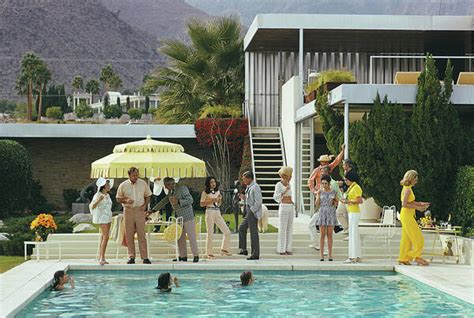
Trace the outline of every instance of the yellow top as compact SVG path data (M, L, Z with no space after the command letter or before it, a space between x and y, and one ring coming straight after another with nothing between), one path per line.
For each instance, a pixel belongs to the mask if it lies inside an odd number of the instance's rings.
M403 205L404 193L406 188L408 188L410 189L410 193L407 202L411 202L415 201L415 197L414 193L412 189L412 186L403 186L401 193L401 201ZM401 212L408 212L415 213L415 209L411 209L403 207L402 206Z
M347 199L350 200L354 200L358 197L362 197L362 190L360 186L355 182L349 186L349 187L347 191ZM347 204L347 211L350 213L360 213L360 211L359 204Z

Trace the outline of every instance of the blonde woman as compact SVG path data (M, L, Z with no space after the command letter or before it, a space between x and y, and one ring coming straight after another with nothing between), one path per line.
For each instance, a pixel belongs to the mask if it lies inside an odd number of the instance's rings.
M411 261L415 259L416 263L423 266L430 265L427 261L421 257L424 244L424 239L421 231L415 219L415 210L424 211L429 207L430 203L426 202L416 202L414 193L412 187L416 185L418 180L418 173L414 170L408 170L399 184L403 187L401 194L401 207L400 219L402 226L402 232L400 244L399 264L406 265L411 265Z
M339 200L343 203L346 204L348 213L349 221L349 253L348 258L344 263L356 263L361 261L362 254L361 247L359 228L360 213L360 209L359 205L363 203L362 194L362 190L360 186L355 180L358 180L358 176L355 172L351 170L345 174L345 182L348 187L346 194L346 198Z
M223 240L221 246L221 255L229 256L233 255L229 252L230 242L230 231L221 214L220 210L220 206L222 202L222 195L218 189L217 180L213 177L207 177L205 183L205 189L202 193L200 203L201 207L206 207L205 215L207 234L206 253L208 258L211 259L216 258L213 254L213 246L214 224L217 225L223 234Z
M278 172L281 179L276 185L273 198L279 205L278 216L279 214L279 226L278 237L277 252L281 255L292 255L292 244L293 224L293 220L295 216L295 210L292 198L292 190L290 185L293 169L287 166L283 166Z

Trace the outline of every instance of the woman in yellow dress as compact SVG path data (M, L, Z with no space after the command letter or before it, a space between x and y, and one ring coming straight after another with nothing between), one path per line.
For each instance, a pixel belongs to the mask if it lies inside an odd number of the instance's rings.
M400 215L400 219L402 226L402 232L400 244L399 264L406 265L411 265L411 262L414 258L417 264L425 266L430 264L426 260L421 257L424 244L424 239L421 231L415 219L415 210L424 211L429 207L429 202L416 202L412 187L415 186L418 180L418 173L414 170L408 170L405 174L400 183L403 187L401 194L401 198L402 206Z

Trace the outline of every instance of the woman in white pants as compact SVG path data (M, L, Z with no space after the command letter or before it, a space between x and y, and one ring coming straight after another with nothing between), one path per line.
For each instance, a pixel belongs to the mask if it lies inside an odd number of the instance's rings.
M213 255L213 245L214 225L217 225L223 234L223 238L221 246L221 255L229 256L233 255L229 252L230 244L230 231L221 214L220 207L222 200L222 195L218 189L217 180L213 177L207 177L205 183L205 189L202 193L200 203L201 207L206 207L205 215L207 234L206 252L208 259L212 259L216 256Z
M280 169L278 173L281 179L276 185L273 198L279 205L278 216L279 214L279 228L278 235L277 252L281 255L292 255L292 244L293 224L293 220L295 216L295 211L292 199L292 192L290 184L293 168L285 166Z
M360 237L359 229L360 211L359 204L363 203L362 198L362 190L355 180L359 180L357 175L354 171L350 171L345 174L345 181L349 188L346 193L346 198L341 200L342 203L346 204L349 218L349 256L345 263L353 263L360 262L362 257Z

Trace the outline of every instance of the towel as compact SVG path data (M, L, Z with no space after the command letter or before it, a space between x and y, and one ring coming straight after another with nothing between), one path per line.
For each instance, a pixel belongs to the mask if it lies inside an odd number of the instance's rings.
M110 233L110 239L114 240L116 243L123 246L127 246L127 243L125 237L125 228L123 214L120 214L113 217L112 216L112 221Z

